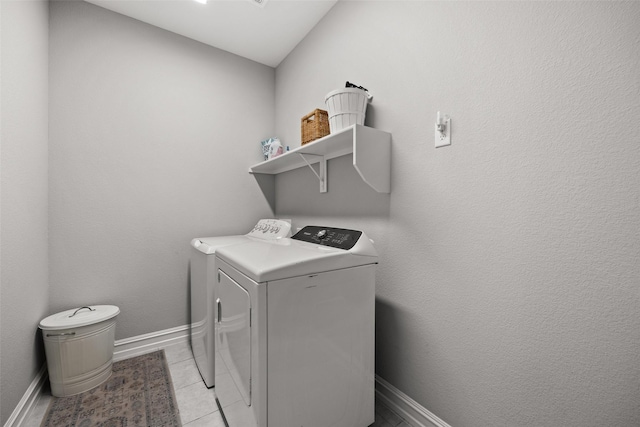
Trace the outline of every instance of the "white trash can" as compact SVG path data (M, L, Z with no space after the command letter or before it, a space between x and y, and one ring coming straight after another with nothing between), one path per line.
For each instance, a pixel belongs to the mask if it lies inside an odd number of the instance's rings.
M116 318L120 311L117 306L107 305L96 305L91 307L86 306L69 310L49 316L40 322L39 327L42 330L52 395L62 397L78 394L90 390L108 379L112 371Z
M325 98L325 102L328 112L330 129L330 133L334 133L349 126L356 124L364 125L366 110L369 100L367 92L361 89L355 88L343 88L328 93Z

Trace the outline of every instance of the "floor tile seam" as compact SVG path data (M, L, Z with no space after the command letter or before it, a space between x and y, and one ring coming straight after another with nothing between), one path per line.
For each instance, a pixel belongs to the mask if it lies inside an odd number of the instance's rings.
M189 360L193 360L193 357L189 355L190 356L184 356L183 358L179 358L174 360L168 361L168 364L171 365L178 363L184 362Z
M179 387L175 385L175 383L173 384L174 388L174 390L181 390L188 387L195 385L193 384L197 384L201 381L199 380L186 384L183 384L179 386Z
M195 361L192 358L188 357L187 358L179 360L174 360L170 362L166 363L170 366L187 362L193 362L195 365Z
M192 420L185 424L184 425L183 427L187 427L188 425L196 422L202 419L218 412L218 410L217 409L212 412L205 414L193 420Z
M242 400L242 398L237 400L236 400L232 402L227 402L224 406L223 404L223 409L227 408L238 402Z

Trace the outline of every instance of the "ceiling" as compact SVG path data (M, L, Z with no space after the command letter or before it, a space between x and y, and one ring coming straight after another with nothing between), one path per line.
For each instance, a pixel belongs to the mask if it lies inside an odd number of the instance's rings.
M293 49L335 4L338 0L208 0L207 4L202 4L192 0L85 0L85 1L218 48L275 68Z

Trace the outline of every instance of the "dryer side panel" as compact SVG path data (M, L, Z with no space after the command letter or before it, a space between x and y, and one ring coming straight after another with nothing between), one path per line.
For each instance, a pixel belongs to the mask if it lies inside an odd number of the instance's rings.
M218 294L219 298L218 313L218 323L219 351L233 381L247 406L251 406L251 299L248 291L222 271L219 270ZM226 402L221 402L224 406Z
M375 265L364 266L269 282L267 289L268 308L267 323L269 341L267 362L268 380L268 426L287 427L365 427L374 423L374 345L375 323Z
M190 342L196 364L207 387L214 387L215 376L214 337L214 320L211 315L214 303L213 274L211 267L214 262L214 257L203 253L192 247L190 261L190 313L191 317L190 330Z

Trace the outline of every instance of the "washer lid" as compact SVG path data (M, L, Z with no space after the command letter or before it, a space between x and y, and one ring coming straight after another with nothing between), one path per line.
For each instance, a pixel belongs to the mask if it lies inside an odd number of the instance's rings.
M194 248L203 253L208 255L215 254L216 250L221 247L226 246L232 245L249 241L249 238L243 235L237 235L235 236L225 236L215 237L197 238L192 240L191 244Z
M212 237L196 238L191 241L191 245L196 249L205 254L210 255L215 254L216 250L221 247L231 245L248 241L252 238L262 240L277 240L291 235L291 224L288 220L266 219L261 219L247 235L237 235Z
M49 316L40 322L39 328L45 330L57 330L68 329L85 326L98 323L112 318L118 315L120 311L117 306L109 305L95 305L91 306L86 306L72 309Z

